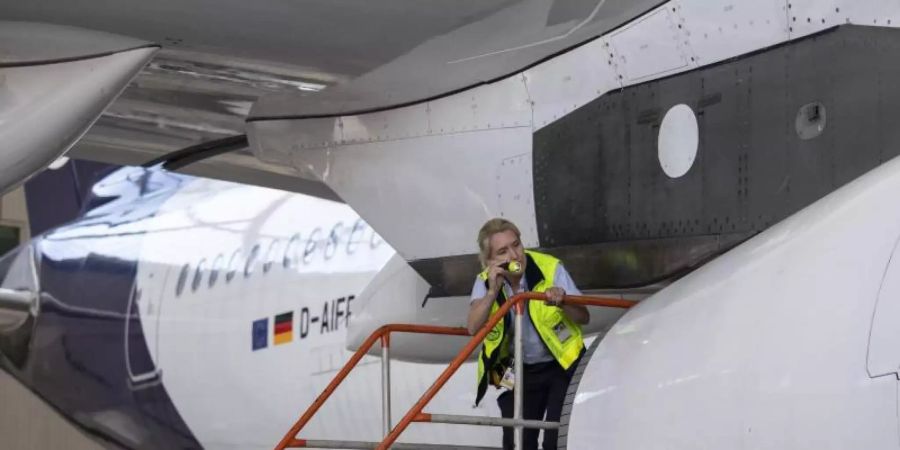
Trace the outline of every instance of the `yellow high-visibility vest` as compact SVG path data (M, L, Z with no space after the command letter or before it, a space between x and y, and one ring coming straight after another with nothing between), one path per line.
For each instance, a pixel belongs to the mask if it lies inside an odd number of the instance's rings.
M542 301L529 301L527 311L536 330L549 351L564 370L568 370L578 358L584 348L584 344L581 327L566 316L560 307L547 305ZM510 355L509 344L512 336L507 336L506 330L510 329L508 314L485 337L478 360L476 405L481 401L490 383L489 375L495 364ZM529 291L542 292L553 286L556 269L560 262L556 257L533 251L525 250L527 260L525 276ZM494 314L507 299L502 289L492 304L490 314ZM568 327L568 333L559 333L568 336L564 341L560 341L557 331L558 327ZM478 276L487 283L488 274L486 269Z

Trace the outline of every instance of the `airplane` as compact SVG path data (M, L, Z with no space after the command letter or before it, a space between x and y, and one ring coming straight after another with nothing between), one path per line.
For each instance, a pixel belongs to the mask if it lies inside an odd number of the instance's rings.
M112 172L94 185L80 218L34 238L0 260L0 365L77 425L118 448L271 448L338 371L349 355L345 341L350 326L369 326L379 312L370 310L359 292L392 257L395 251L343 203L282 191L170 173L159 168L127 167ZM380 366L378 358L367 357L308 428L309 437L368 440L380 437ZM430 353L433 349L410 342L394 351L392 398L396 416L416 400L441 371L440 365L407 362L414 353ZM499 413L490 401L474 410L474 369L471 363L438 404L448 412L485 415ZM499 430L480 429L458 437L451 426L416 430L408 437L413 442L460 442L475 445L499 441ZM455 321L463 324L465 309L458 309Z
M0 260L3 277L0 339L3 367L82 426L128 448L261 448L271 446L304 402L310 402L346 358L347 330L360 318L392 314L379 303L372 312L366 300L351 294L389 260L404 262L343 204L274 190L184 176L146 168L124 168L97 183L83 218L39 237ZM895 158L641 301L590 345L561 436L567 448L695 448L699 446L771 448L899 448L897 320L900 267L895 257L900 239L900 213L888 206L900 187L900 158ZM310 432L345 437L378 434L377 361L366 360L358 377L348 379L349 396L335 398L323 421L311 424ZM401 380L395 397L408 407L443 367L402 361L393 367ZM429 408L472 413L469 374L464 368ZM499 439L488 432L447 433L419 427L408 433L431 443L443 437L453 442ZM461 322L466 303L450 315L446 309L422 313L444 323ZM416 348L407 342L400 358L414 359L435 350L432 343ZM395 287L401 293L419 283L405 282Z
M896 46L899 5L882 1L723 1L677 0L665 2L583 1L564 2L512 1L460 5L430 15L422 9L346 8L310 3L305 14L292 14L288 6L265 3L251 11L224 4L207 27L192 27L186 18L203 16L203 1L172 9L167 3L133 14L124 3L96 19L88 0L48 12L38 4L2 3L12 19L53 22L141 35L150 42L165 42L171 58L145 74L159 81L131 87L141 114L112 113L95 132L102 136L84 141L83 156L144 158L171 121L163 114L198 97L154 94L190 91L198 82L180 91L184 77L203 80L204 100L229 111L234 129L216 131L219 138L177 154L158 149L153 158L173 156L190 162L173 168L300 191L311 186L347 203L390 244L419 277L399 308L456 302L467 293L470 274L477 270L470 235L487 217L504 216L520 224L527 246L541 248L566 260L578 285L591 289L642 287L678 279L799 212L897 155ZM239 72L226 66L298 69L280 80L319 80L315 88L279 83L266 98L259 87L271 70L228 77L227 88L215 89L210 80ZM358 67L333 70L338 76L301 77L303 61L333 68L346 61L362 61ZM295 41L305 38L337 50L323 58ZM241 82L258 88L238 99L228 90ZM210 119L180 121L209 135ZM348 19L349 27L323 26L316 18ZM247 133L247 145L235 145L227 133ZM237 45L244 60L220 58ZM111 130L110 122L132 132L128 140ZM361 56L346 49L385 49ZM220 33L243 25L247 34ZM273 46L273 36L295 44ZM165 36L170 28L186 36ZM726 439L744 435L733 429Z
M881 0L816 2L748 1L497 0L435 5L404 1L377 4L320 2L209 5L203 1L158 3L122 2L113 6L94 0L43 2L0 2L8 20L63 24L133 36L165 47L72 151L72 156L136 164L160 160L174 170L340 199L359 212L431 286L431 298L457 298L468 290L465 274L477 269L469 236L488 217L505 216L522 226L526 244L578 263L573 278L588 289L640 287L677 278L894 156L891 101L897 94L888 80L895 77L893 46L899 6ZM418 239L423 230L437 230L439 246ZM194 27L195 17L205 17L205 27Z

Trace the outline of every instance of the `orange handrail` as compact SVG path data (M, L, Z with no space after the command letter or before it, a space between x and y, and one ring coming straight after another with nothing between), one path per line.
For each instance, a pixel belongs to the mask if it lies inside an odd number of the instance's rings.
M483 341L485 337L513 306L531 300L547 300L546 294L541 293L525 292L513 296L500 307L471 339L434 383L412 407L402 419L383 440L376 450L386 450L397 440L399 436L422 412L424 408L477 347ZM621 308L629 308L635 305L636 301L608 298L581 296L570 296L566 295L563 303Z
M275 448L277 450L306 446L306 440L297 439L297 435L307 424L330 396L377 341L381 340L382 345L388 345L390 333L395 332L447 335L468 336L468 330L460 327L448 327L424 325L398 324L391 324L380 327L367 338L329 384L292 427ZM456 371L511 308L531 300L547 300L545 293L523 292L512 297L498 309L469 341L430 388L422 396L376 448L378 450L386 450L412 422L424 417L421 412ZM566 295L562 303L619 308L629 308L635 305L637 301L611 298Z
M276 450L282 450L289 447L305 447L305 441L295 438L302 428L307 424L330 396L344 380L356 365L378 340L385 339L381 342L386 344L391 332L401 332L427 334L469 336L468 329L459 327L448 327L425 325L399 324L389 324L379 328L369 336L323 391L288 432L276 447Z

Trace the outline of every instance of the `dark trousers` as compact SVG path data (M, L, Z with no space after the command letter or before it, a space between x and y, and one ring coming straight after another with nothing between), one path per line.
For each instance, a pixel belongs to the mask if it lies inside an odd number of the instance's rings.
M533 420L559 421L568 386L577 363L572 365L571 370L565 371L555 360L544 363L524 365L524 395L523 418ZM513 418L514 396L512 391L507 391L500 395L497 400L503 418ZM524 434L523 450L537 450L539 429L525 428ZM543 450L557 450L558 430L544 430ZM503 450L514 450L514 428L503 427Z

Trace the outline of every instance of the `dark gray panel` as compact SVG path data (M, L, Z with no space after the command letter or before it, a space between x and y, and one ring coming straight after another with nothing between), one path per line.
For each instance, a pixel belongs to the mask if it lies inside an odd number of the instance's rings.
M900 86L894 80L900 79L900 30L846 25L806 38L705 68L609 93L534 134L535 195L541 247L556 247L733 233L746 235L759 232L900 153ZM682 177L673 180L664 174L657 159L657 142L660 124L667 110L680 103L690 105L697 115L701 139L695 165ZM823 133L811 139L801 139L794 127L799 108L814 101L823 104L827 121ZM544 176L563 173L565 177Z

